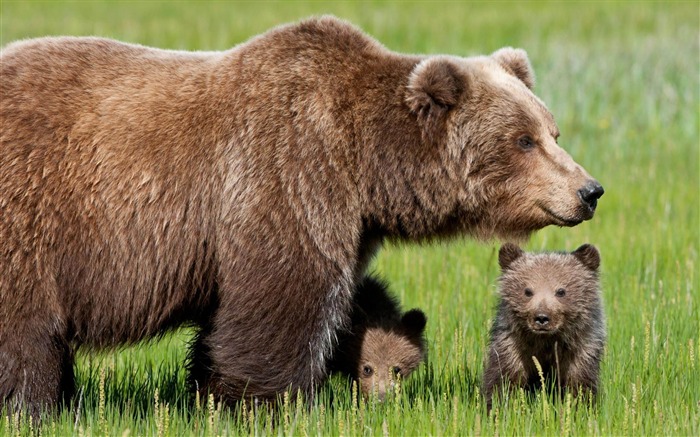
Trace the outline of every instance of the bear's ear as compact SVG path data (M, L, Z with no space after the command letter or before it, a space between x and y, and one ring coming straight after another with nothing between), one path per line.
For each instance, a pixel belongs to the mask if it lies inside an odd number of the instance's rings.
M464 79L459 76L457 66L450 60L444 57L433 57L421 61L414 69L410 76L405 100L411 111L416 115L426 137L431 140L436 129L444 118L449 110L456 105L464 88Z
M512 263L524 254L523 250L515 244L511 243L505 243L500 249L498 258L500 267L504 271L508 269Z
M588 244L584 244L577 249L572 253L583 265L592 271L597 272L599 268L600 264L600 255L598 250L592 245Z
M509 47L505 47L494 52L491 56L494 59L510 74L522 81L529 89L533 89L535 82L535 76L526 52L521 49L517 49Z
M402 330L408 335L415 338L422 335L426 325L427 319L425 315L421 310L417 309L413 309L408 311L402 316L401 321Z

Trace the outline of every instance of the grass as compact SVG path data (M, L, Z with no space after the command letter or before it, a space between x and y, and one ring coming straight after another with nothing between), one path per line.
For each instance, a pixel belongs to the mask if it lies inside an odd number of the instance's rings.
M273 26L313 14L332 13L353 21L394 51L475 55L509 45L526 48L537 73L537 92L554 113L562 133L560 144L607 188L595 219L572 229L548 228L537 233L526 246L533 250L570 250L587 241L598 246L602 254L603 284L609 339L601 375L602 393L596 407L574 399L550 399L542 394L532 401L517 393L487 415L478 389L490 321L494 314L497 244L459 241L439 245L386 247L373 267L388 279L406 307L420 307L427 313L430 362L403 384L395 401L382 404L353 402L353 389L342 378L332 378L312 403L294 402L295 394L288 394L275 418L263 408L247 405L231 411L207 399L194 399L186 392L184 363L189 332L183 330L137 347L94 355L78 354L77 375L80 407L75 406L41 424L42 435L234 435L238 434L331 435L700 435L700 297L698 260L700 221L699 125L700 9L697 2L476 3L436 2L291 3L217 2L20 2L1 0L0 43L49 34L98 35L167 48L212 50L229 48ZM29 434L37 425L17 417L0 421L0 435Z

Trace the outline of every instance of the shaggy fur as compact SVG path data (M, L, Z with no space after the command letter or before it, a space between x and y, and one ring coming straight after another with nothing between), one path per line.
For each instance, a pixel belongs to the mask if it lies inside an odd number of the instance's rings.
M0 53L0 397L7 405L28 405L34 412L55 404L72 390L72 350L79 346L101 348L141 341L188 322L199 328L192 352L192 381L201 389L229 401L246 396L273 398L288 387L310 394L325 377L325 363L336 343L336 331L348 324L353 292L369 261L385 239L416 241L456 235L522 237L549 224L572 226L592 217L600 186L556 144L557 128L547 108L518 77L526 60L524 51L505 57L412 56L391 52L350 24L329 16L282 26L224 52L192 53L160 50L98 38L43 38L12 43ZM531 137L533 147L523 147L522 137ZM595 188L592 196L582 197L584 187Z
M507 382L510 388L523 387L529 390L541 389L541 381L532 357L536 357L542 368L546 381L554 381L558 387L566 388L576 395L581 391L597 394L599 367L604 350L606 335L599 280L600 255L594 246L584 245L571 253L526 254L514 244L506 244L500 249L499 260L502 270L498 311L491 333L491 337L484 378L484 391L489 408L493 398Z
M329 366L329 371L341 371L357 380L361 391L366 398L373 393L382 401L398 378L406 378L425 360L426 348L424 333L426 318L422 311L414 309L402 314L399 304L394 297L390 295L386 284L375 277L366 277L359 285L353 299L350 330L340 333L339 342Z

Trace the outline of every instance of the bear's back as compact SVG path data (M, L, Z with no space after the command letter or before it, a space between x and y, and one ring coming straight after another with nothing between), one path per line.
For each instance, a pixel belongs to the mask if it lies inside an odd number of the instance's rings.
M12 132L15 140L30 117L35 119L31 123L50 129L58 135L68 130L85 114L108 115L109 106L99 106L107 100L142 102L148 99L156 101L172 98L165 90L173 89L172 83L187 84L188 80L205 69L205 65L216 58L217 54L180 52L155 49L101 38L87 37L46 37L14 43L4 48L0 56L0 71L3 102L0 106L0 115L4 132Z

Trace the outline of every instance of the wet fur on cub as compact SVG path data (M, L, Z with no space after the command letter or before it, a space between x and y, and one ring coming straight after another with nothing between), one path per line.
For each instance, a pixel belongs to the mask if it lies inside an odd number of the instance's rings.
M576 395L583 391L596 395L599 385L599 370L606 340L606 333L599 278L600 257L596 247L586 244L571 253L525 253L515 244L505 244L499 251L499 261L502 271L500 282L500 300L496 316L490 335L490 342L484 378L484 391L489 409L493 399L507 382L511 389L520 387L532 390L541 388L540 379L533 357L540 363L547 383L554 381L557 387L564 388Z

